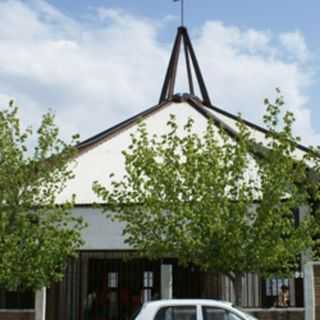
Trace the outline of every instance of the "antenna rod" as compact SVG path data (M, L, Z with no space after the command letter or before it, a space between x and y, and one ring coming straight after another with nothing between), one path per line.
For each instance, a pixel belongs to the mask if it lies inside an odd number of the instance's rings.
M184 26L184 0L173 0L174 2L178 2L180 1L181 5L181 26Z
M181 0L181 26L184 26L184 0Z

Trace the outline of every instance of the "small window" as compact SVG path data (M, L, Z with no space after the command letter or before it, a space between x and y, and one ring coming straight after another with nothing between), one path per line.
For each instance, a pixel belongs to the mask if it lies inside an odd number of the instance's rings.
M145 271L143 274L143 303L153 300L152 299L153 279L153 272L151 271Z
M265 283L266 285L266 296L277 297L280 291L281 291L281 287L284 285L289 287L289 281L288 279L274 278L270 278L272 279L267 279Z
M152 300L152 289L143 289L143 303L147 302Z
M140 306L133 314L131 317L131 318L128 319L133 320L137 319L141 312L142 308L142 306Z
M109 272L108 275L108 288L118 288L118 273L114 272Z
M228 320L241 320L243 319L239 317L235 314L230 312L229 315L229 316Z
M153 272L149 271L146 271L145 273L144 271L143 287L146 288L152 288L153 286Z
M203 319L206 320L242 320L242 318L241 318L234 313L228 311L220 308L208 307L203 307Z
M166 307L159 310L156 316L155 320L195 320L197 319L196 314L196 307L194 306L178 306L174 307Z
M203 307L203 319L206 320L228 320L228 315L227 311L222 309L210 307Z

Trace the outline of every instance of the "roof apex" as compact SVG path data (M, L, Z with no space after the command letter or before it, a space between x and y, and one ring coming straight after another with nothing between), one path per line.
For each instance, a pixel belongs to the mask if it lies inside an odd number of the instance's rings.
M189 94L195 97L195 90L193 78L193 73L194 74L199 86L202 99L205 105L211 105L211 101L206 86L193 46L188 33L188 29L184 26L179 26L177 32L177 33L171 55L165 78L163 85L159 102L162 102L168 100L172 100L175 95L174 89L175 91L176 78L180 54L181 48L184 47L184 51L186 64L189 88Z

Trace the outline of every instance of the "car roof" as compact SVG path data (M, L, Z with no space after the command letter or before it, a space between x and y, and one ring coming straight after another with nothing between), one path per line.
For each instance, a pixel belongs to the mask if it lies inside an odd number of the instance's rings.
M231 302L209 299L168 299L166 300L162 300L152 301L148 302L143 305L143 309L149 310L149 312L153 312L162 308L173 306L197 306L195 305L202 306L215 307L224 309L228 311L231 311L236 314L242 319L257 319L245 313L235 307L234 309Z
M181 305L199 305L197 304L205 305L203 304L208 305L224 307L229 307L229 309L232 305L232 303L230 302L223 301L219 300L205 299L168 299L166 300L160 300L148 302L147 301L146 305L151 306L160 306Z

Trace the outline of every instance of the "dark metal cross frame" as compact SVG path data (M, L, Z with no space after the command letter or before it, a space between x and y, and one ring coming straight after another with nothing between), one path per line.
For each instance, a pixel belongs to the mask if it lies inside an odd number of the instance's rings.
M193 66L194 73L199 86L202 98L204 104L210 106L211 104L210 98L202 75L199 64L192 45L188 32L186 27L180 26L175 40L173 49L169 63L164 83L162 89L160 99L160 103L165 101L172 100L174 93L178 65L181 48L182 44L184 46L184 50L190 94L195 96L192 68Z

